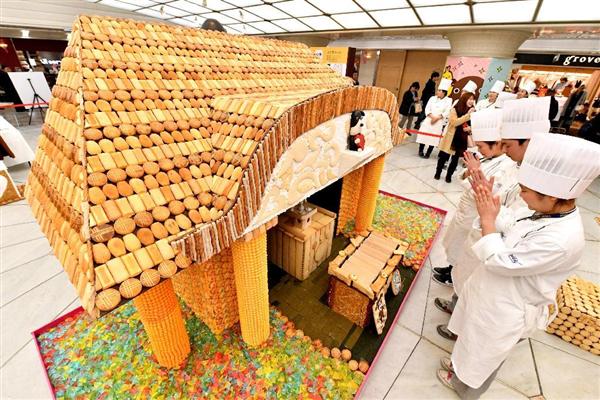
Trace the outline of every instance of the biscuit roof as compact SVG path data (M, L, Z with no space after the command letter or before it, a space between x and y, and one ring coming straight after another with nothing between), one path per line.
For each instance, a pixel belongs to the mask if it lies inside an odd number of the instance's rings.
M240 236L260 205L261 195L277 160L295 138L321 122L357 108L379 108L395 115L395 98L387 91L375 88L351 88L351 82L316 60L310 50L302 44L120 19L80 16L75 23L62 63L30 174L26 194L35 215L88 312L93 315L115 308L121 300L131 298L193 262L186 254L195 254L194 261L204 261L228 246Z

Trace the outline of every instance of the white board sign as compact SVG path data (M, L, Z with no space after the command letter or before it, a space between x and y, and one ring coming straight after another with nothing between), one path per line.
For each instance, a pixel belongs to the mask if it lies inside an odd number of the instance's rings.
M34 95L33 88L34 88L38 95L42 97L47 102L49 102L51 97L51 91L43 73L44 72L10 72L8 74L23 104L32 104ZM24 107L29 109L31 106ZM47 105L43 105L43 107L47 107Z
M20 131L10 124L7 120L0 116L0 135L4 141L8 146L15 156L15 159L7 156L3 159L7 167L33 161L35 155Z

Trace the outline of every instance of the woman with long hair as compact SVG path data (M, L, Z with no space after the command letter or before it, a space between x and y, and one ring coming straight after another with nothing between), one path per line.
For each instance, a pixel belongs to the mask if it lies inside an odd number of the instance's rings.
M471 130L469 121L475 105L475 94L466 92L462 94L458 102L450 111L448 122L445 133L440 142L439 147L440 152L434 178L439 181L443 167L449 158L450 160L445 181L451 183L451 178L457 167L459 159L468 148L468 139Z

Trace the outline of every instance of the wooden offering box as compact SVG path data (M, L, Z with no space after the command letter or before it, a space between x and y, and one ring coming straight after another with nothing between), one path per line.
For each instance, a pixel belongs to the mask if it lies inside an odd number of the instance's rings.
M350 244L330 263L328 272L331 276L328 300L330 308L362 327L366 327L374 316L377 330L381 335L387 314L385 303L385 294L390 286L396 296L400 291L401 285L398 267L408 246L407 243L377 232L371 232L367 237L359 236L352 239Z
M558 313L556 318L551 322L547 328L547 332L559 336L564 340L573 344L596 355L600 355L600 287L593 283L574 276L568 279L560 287L557 294Z
M299 280L305 280L331 253L331 249L334 232L334 223L337 214L308 203L303 207L295 207L279 217L279 224L269 231L268 242L268 253L269 261L280 267Z

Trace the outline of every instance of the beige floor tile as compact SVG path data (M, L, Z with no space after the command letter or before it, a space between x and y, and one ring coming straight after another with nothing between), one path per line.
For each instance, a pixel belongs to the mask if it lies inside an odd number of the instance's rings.
M0 306L5 306L8 302L12 301L19 296L41 284L56 275L62 272L62 268L57 258L52 255L49 255L38 260L32 261L21 266L6 272L1 275L0 284L1 289L0 296Z
M428 293L431 277L431 264L427 260L424 266L423 266L407 300L406 300L399 317L397 323L420 335L422 332Z
M576 204L581 208L591 212L600 213L600 195L596 195L588 191L586 191L576 200Z
M411 354L419 340L419 336L400 326L395 326L391 332L383 352L377 362L372 366L372 370L367 381L358 398L366 400L377 399L382 399L385 395L400 372L404 364Z
M45 370L38 355L38 351L32 339L23 349L0 370L1 380L1 385L0 398L5 399L52 399L52 395L48 385Z
M530 397L535 396L540 394L540 388L538 384L534 360L530 345L529 340L524 340L516 345L504 363L496 378L506 385Z
M9 247L19 243L23 243L33 239L44 237L38 225L33 223L31 224L27 224L4 227L0 228L0 250L3 251Z
M563 340L559 337L541 330L537 330L531 337L532 342L537 342L567 353L600 366L600 356L595 355Z
M40 259L51 253L51 249L46 238L42 237L20 244L19 244L0 249L0 274L31 261Z
M598 213L594 213L581 209L580 211L584 228L585 238L586 240L590 240L599 241L600 239L600 225L593 218L598 217Z
M23 224L28 223L35 222L31 209L28 204L20 203L11 207L0 207L0 226L2 227L19 224Z
M0 365L3 365L31 339L31 332L52 321L68 306L77 298L75 290L65 274L61 273L0 309L0 317L2 321L2 345L0 349Z
M403 170L396 170L394 171L386 172L382 175L382 179L380 189L389 193L406 196L406 194L415 193L435 193L435 189L424 183L420 180L409 174Z
M532 344L543 393L546 399L563 399L594 400L600 398L600 366L581 359L559 350L534 341Z

